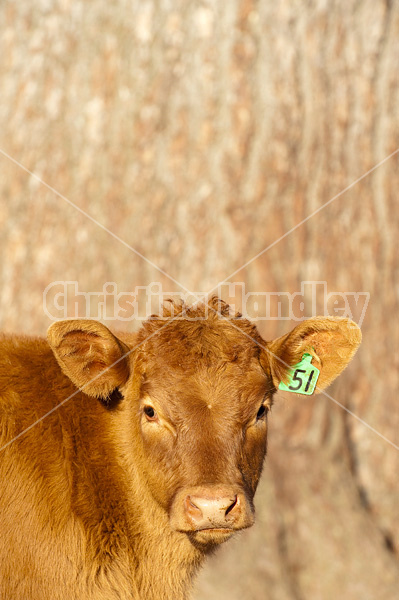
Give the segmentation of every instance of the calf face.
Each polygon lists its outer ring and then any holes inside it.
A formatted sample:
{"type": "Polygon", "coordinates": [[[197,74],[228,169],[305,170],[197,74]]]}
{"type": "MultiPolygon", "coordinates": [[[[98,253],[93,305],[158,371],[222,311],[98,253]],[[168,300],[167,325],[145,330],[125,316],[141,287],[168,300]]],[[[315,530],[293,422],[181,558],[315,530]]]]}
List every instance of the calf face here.
{"type": "MultiPolygon", "coordinates": [[[[136,362],[142,377],[140,405],[142,415],[140,433],[145,455],[149,462],[147,481],[155,498],[169,512],[171,528],[190,534],[198,542],[212,542],[225,540],[235,531],[253,524],[253,508],[252,501],[258,482],[266,449],[267,423],[266,415],[271,405],[273,385],[270,375],[260,365],[258,347],[253,342],[246,344],[241,333],[232,328],[224,332],[222,339],[228,337],[232,347],[223,348],[220,342],[209,343],[214,332],[209,332],[207,327],[190,325],[188,334],[188,323],[172,323],[174,341],[166,340],[156,357],[148,359],[152,353],[145,348],[136,362]],[[182,345],[180,356],[175,356],[175,347],[182,345]]],[[[158,335],[167,337],[167,328],[158,335]]]]}
{"type": "Polygon", "coordinates": [[[226,540],[236,531],[251,526],[254,520],[253,499],[261,472],[267,444],[267,415],[271,407],[273,394],[281,381],[285,381],[290,367],[297,363],[305,352],[312,354],[312,362],[320,371],[317,392],[329,384],[349,362],[360,342],[360,332],[355,324],[342,319],[316,318],[303,322],[288,335],[268,343],[261,338],[254,325],[239,317],[228,318],[225,311],[219,313],[211,306],[206,317],[205,306],[193,308],[181,307],[177,320],[167,313],[161,318],[151,318],[134,339],[121,341],[104,326],[94,321],[66,321],[53,324],[48,333],[49,342],[64,373],[87,394],[106,402],[118,392],[131,408],[132,450],[140,466],[142,481],[156,503],[167,513],[171,529],[186,534],[195,545],[206,549],[226,540]]]}

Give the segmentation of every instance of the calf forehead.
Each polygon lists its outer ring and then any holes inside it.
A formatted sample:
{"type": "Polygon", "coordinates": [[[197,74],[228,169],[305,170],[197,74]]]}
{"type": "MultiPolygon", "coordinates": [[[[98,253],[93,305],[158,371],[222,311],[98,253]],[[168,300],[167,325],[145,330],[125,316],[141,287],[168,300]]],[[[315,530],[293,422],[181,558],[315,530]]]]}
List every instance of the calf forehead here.
{"type": "Polygon", "coordinates": [[[219,413],[228,414],[232,417],[245,418],[247,411],[251,411],[271,388],[271,383],[255,358],[243,369],[241,365],[220,360],[214,360],[212,364],[200,361],[192,368],[185,368],[184,361],[179,368],[173,368],[168,364],[167,357],[163,357],[159,363],[153,364],[151,369],[147,371],[146,376],[141,388],[142,396],[148,395],[160,403],[163,408],[173,417],[186,417],[211,412],[214,417],[219,413]]]}
{"type": "Polygon", "coordinates": [[[215,410],[220,405],[238,409],[241,404],[250,402],[252,397],[258,403],[260,394],[265,393],[271,386],[270,376],[264,372],[259,361],[261,339],[255,327],[245,319],[225,320],[211,312],[209,317],[196,320],[174,320],[167,322],[155,319],[145,323],[138,341],[142,344],[135,365],[143,377],[142,393],[155,397],[167,404],[171,411],[175,409],[182,411],[197,410],[205,405],[215,410]]]}

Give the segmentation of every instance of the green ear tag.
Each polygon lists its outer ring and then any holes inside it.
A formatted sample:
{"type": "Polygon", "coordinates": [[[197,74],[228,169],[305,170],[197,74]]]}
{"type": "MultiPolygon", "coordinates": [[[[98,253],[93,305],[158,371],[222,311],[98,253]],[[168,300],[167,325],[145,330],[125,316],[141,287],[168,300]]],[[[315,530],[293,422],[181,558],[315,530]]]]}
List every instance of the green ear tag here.
{"type": "Polygon", "coordinates": [[[288,386],[281,381],[279,385],[279,389],[300,394],[311,395],[314,391],[320,372],[316,367],[311,364],[312,359],[312,355],[305,353],[299,363],[292,367],[289,374],[288,386]]]}

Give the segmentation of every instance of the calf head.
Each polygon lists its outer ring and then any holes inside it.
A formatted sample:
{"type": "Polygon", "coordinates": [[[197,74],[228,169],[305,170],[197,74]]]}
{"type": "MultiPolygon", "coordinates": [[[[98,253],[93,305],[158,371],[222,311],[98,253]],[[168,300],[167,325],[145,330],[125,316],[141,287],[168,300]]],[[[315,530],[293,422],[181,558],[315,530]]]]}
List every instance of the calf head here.
{"type": "Polygon", "coordinates": [[[57,322],[48,331],[49,343],[62,370],[82,392],[106,402],[118,390],[123,402],[129,405],[134,452],[138,453],[142,479],[154,500],[168,515],[171,528],[188,536],[193,543],[207,549],[229,538],[235,531],[251,526],[254,521],[253,499],[261,473],[267,445],[267,416],[272,404],[273,394],[281,381],[286,382],[290,367],[298,363],[306,352],[312,355],[312,364],[321,370],[316,391],[322,391],[347,365],[360,343],[361,336],[359,327],[345,319],[317,317],[303,322],[286,335],[271,342],[264,341],[253,324],[239,316],[229,317],[225,305],[220,312],[209,306],[174,308],[174,314],[166,311],[164,315],[147,321],[133,342],[121,341],[101,323],[85,320],[57,322]]]}

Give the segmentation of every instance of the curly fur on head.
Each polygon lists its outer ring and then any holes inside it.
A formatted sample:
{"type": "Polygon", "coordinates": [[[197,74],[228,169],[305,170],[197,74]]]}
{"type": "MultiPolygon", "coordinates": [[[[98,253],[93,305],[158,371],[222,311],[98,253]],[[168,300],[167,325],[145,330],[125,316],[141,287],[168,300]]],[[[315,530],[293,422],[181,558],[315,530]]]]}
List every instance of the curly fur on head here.
{"type": "Polygon", "coordinates": [[[142,345],[142,352],[156,352],[158,348],[171,354],[173,349],[177,357],[176,364],[183,362],[187,368],[188,357],[213,358],[223,358],[230,361],[242,361],[246,363],[250,358],[259,357],[261,350],[265,343],[254,324],[242,317],[241,313],[235,313],[227,303],[215,296],[206,303],[198,303],[194,305],[186,305],[183,300],[179,302],[170,300],[163,303],[163,310],[161,315],[152,315],[144,324],[138,335],[137,343],[142,345]]]}

